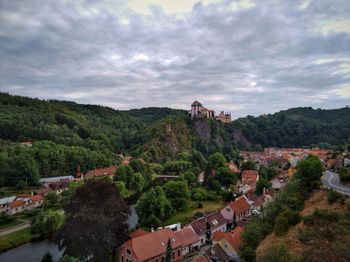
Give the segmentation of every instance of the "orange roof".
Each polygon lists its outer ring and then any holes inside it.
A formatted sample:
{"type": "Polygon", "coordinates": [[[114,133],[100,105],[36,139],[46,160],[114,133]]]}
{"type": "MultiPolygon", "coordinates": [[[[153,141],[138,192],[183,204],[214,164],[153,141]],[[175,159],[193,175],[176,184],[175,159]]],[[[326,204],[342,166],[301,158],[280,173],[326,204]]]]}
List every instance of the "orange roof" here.
{"type": "Polygon", "coordinates": [[[218,241],[224,237],[234,250],[239,251],[240,246],[242,246],[243,242],[241,235],[242,231],[243,233],[243,228],[239,226],[233,230],[229,232],[226,233],[222,232],[215,232],[213,235],[213,239],[214,241],[218,241]]]}
{"type": "Polygon", "coordinates": [[[229,204],[232,210],[233,209],[235,213],[239,214],[244,212],[250,209],[250,206],[246,200],[243,196],[242,196],[237,199],[229,204]]]}
{"type": "Polygon", "coordinates": [[[215,231],[212,238],[214,241],[218,241],[225,236],[225,233],[220,231],[216,231],[216,233],[215,231]]]}
{"type": "Polygon", "coordinates": [[[134,238],[145,235],[151,233],[149,232],[148,232],[140,228],[134,231],[135,232],[130,233],[130,238],[134,238]]]}
{"type": "Polygon", "coordinates": [[[172,230],[165,228],[154,232],[133,238],[124,243],[126,245],[130,247],[133,251],[138,260],[143,261],[153,258],[165,253],[166,251],[168,241],[170,238],[172,248],[175,249],[181,247],[182,243],[172,230]]]}
{"type": "Polygon", "coordinates": [[[233,248],[237,251],[239,251],[239,249],[242,245],[243,244],[243,240],[241,235],[243,231],[244,231],[242,227],[238,226],[236,228],[229,233],[231,237],[230,238],[229,242],[233,248]]]}
{"type": "Polygon", "coordinates": [[[99,169],[92,170],[88,171],[85,175],[85,178],[92,178],[101,176],[114,175],[117,169],[117,166],[109,166],[111,167],[107,167],[99,169]]]}
{"type": "Polygon", "coordinates": [[[11,209],[16,208],[22,206],[26,205],[25,204],[25,201],[20,200],[16,200],[12,202],[9,204],[9,206],[11,209]]]}
{"type": "Polygon", "coordinates": [[[259,174],[259,172],[255,170],[244,170],[242,173],[242,178],[254,178],[256,179],[259,174]]]}
{"type": "Polygon", "coordinates": [[[28,197],[34,202],[44,201],[43,200],[43,196],[41,195],[36,195],[28,197]]]}
{"type": "Polygon", "coordinates": [[[188,227],[186,228],[184,228],[179,231],[175,232],[176,237],[178,237],[182,244],[182,246],[187,246],[197,242],[200,240],[199,238],[192,228],[188,227]]]}

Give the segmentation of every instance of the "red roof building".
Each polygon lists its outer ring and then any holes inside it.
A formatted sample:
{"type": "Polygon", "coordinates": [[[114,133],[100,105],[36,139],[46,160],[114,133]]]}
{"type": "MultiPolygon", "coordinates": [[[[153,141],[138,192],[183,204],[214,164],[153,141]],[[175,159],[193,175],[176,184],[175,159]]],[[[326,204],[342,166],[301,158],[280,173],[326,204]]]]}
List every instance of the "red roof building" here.
{"type": "Polygon", "coordinates": [[[259,179],[259,172],[255,170],[244,170],[241,175],[242,180],[242,184],[249,184],[251,186],[255,187],[257,182],[259,179]]]}
{"type": "Polygon", "coordinates": [[[106,176],[113,177],[115,174],[117,170],[117,166],[109,166],[111,167],[107,167],[99,169],[91,170],[86,173],[84,177],[85,178],[89,179],[90,178],[94,178],[106,176]]]}
{"type": "Polygon", "coordinates": [[[243,228],[238,226],[233,230],[229,232],[224,233],[222,232],[215,232],[213,236],[213,245],[219,244],[226,253],[228,255],[231,257],[236,257],[238,254],[239,250],[243,243],[243,240],[241,234],[243,232],[243,228]]]}
{"type": "Polygon", "coordinates": [[[227,222],[229,224],[236,222],[236,223],[242,220],[251,216],[251,210],[252,208],[245,197],[246,196],[241,196],[234,201],[230,202],[227,206],[220,211],[221,214],[227,222]]]}
{"type": "Polygon", "coordinates": [[[141,229],[136,230],[129,236],[132,238],[125,242],[119,249],[119,261],[124,262],[130,262],[155,261],[160,262],[165,261],[166,251],[168,242],[170,239],[172,250],[172,261],[182,261],[183,255],[199,248],[199,239],[193,230],[189,228],[185,228],[175,232],[168,228],[164,228],[154,232],[147,232],[141,229]]]}

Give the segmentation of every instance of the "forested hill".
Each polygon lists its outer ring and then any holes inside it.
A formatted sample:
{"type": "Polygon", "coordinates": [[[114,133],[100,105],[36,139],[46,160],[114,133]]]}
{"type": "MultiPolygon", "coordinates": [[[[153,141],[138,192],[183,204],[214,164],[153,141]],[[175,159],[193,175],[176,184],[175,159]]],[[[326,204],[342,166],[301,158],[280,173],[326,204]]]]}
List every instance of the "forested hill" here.
{"type": "Polygon", "coordinates": [[[295,147],[316,145],[320,146],[329,144],[334,145],[343,144],[346,140],[350,138],[350,107],[331,110],[314,109],[310,107],[304,108],[295,108],[279,112],[274,114],[264,115],[257,117],[249,116],[237,119],[228,126],[228,131],[236,142],[242,147],[266,147],[270,146],[281,147],[295,147]]]}

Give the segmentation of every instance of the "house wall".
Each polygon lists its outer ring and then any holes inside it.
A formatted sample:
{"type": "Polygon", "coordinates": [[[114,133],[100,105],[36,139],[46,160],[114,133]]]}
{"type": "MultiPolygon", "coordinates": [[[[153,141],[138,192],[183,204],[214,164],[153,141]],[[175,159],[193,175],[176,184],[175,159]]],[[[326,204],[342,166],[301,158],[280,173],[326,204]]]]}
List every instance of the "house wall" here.
{"type": "Polygon", "coordinates": [[[222,238],[218,241],[215,241],[216,243],[215,244],[214,243],[213,241],[214,246],[217,243],[222,247],[222,248],[225,252],[227,254],[230,256],[234,256],[237,255],[237,251],[233,249],[233,248],[227,240],[228,239],[222,238]]]}

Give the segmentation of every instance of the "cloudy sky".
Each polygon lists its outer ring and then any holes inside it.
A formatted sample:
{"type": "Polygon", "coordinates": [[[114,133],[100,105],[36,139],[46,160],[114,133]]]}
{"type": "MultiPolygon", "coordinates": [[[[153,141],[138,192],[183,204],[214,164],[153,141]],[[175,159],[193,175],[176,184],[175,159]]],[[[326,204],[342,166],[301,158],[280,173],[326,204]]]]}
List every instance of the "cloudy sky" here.
{"type": "Polygon", "coordinates": [[[36,0],[0,0],[0,91],[40,98],[71,100],[82,103],[100,104],[120,109],[160,106],[187,109],[193,100],[199,100],[210,109],[230,111],[234,117],[271,113],[296,106],[311,106],[317,108],[337,108],[350,104],[350,0],[344,0],[129,0],[100,1],[94,0],[50,1],[36,0]]]}

